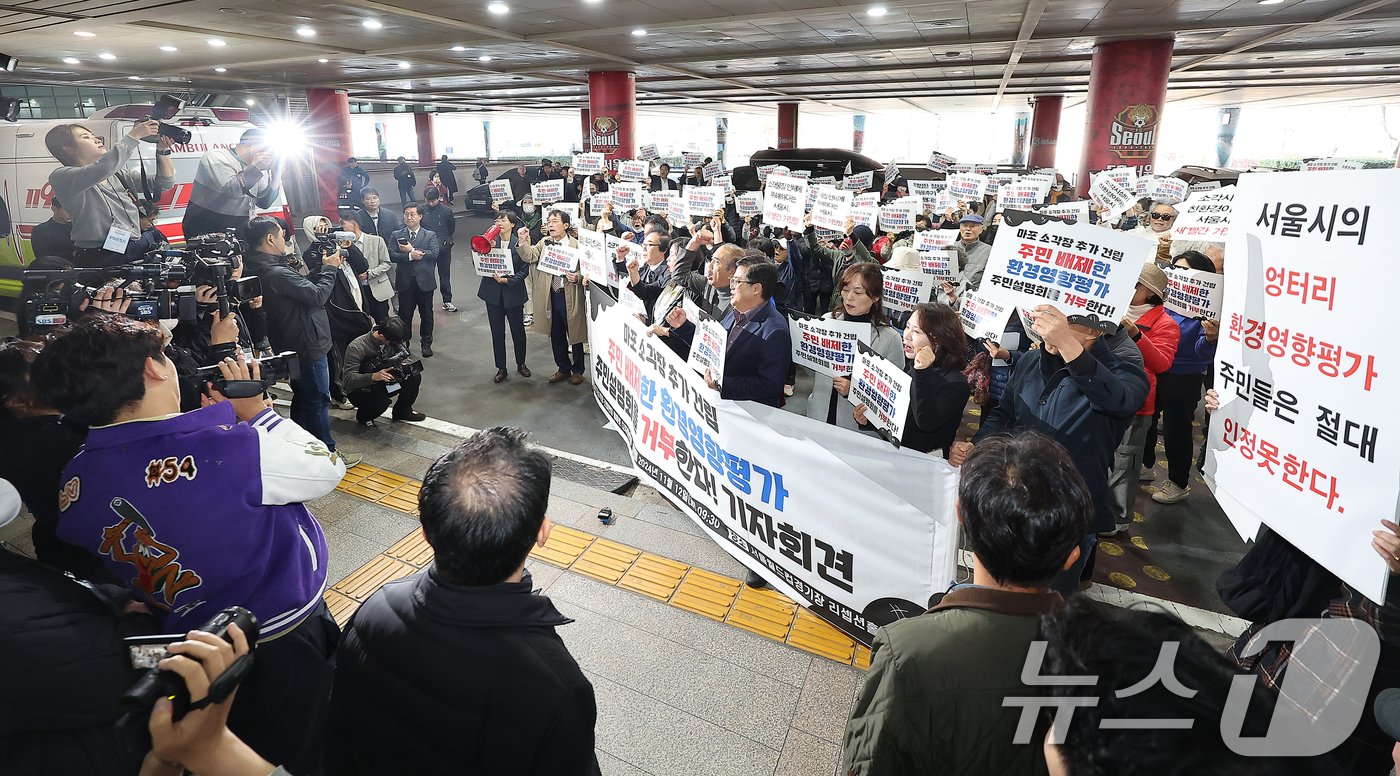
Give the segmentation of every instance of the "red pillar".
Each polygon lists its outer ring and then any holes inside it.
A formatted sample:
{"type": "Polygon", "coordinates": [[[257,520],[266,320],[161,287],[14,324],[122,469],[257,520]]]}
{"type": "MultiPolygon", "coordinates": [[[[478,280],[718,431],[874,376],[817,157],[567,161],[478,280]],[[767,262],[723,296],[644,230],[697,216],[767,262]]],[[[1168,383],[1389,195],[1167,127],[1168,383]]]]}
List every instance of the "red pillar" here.
{"type": "Polygon", "coordinates": [[[581,108],[582,151],[586,153],[591,152],[592,148],[591,117],[591,111],[587,108],[581,108]]]}
{"type": "Polygon", "coordinates": [[[795,149],[798,145],[799,105],[795,102],[779,102],[778,107],[778,130],[777,149],[795,149]]]}
{"type": "Polygon", "coordinates": [[[627,71],[595,71],[589,73],[589,96],[591,151],[604,153],[609,163],[621,159],[634,159],[636,152],[634,135],[635,119],[635,74],[627,71]]]}
{"type": "Polygon", "coordinates": [[[1063,100],[1063,96],[1057,95],[1035,97],[1031,129],[1031,138],[1027,164],[1030,169],[1055,167],[1056,150],[1063,100]]]}
{"type": "Polygon", "coordinates": [[[418,161],[420,166],[432,166],[435,158],[434,115],[430,113],[415,113],[414,118],[418,152],[418,161]]]}
{"type": "Polygon", "coordinates": [[[337,181],[346,159],[352,155],[352,146],[347,92],[343,90],[321,89],[308,89],[306,93],[308,102],[308,117],[307,136],[312,149],[321,204],[321,214],[333,217],[338,213],[338,196],[337,181]]]}
{"type": "Polygon", "coordinates": [[[1093,54],[1087,103],[1083,151],[1076,188],[1081,195],[1088,193],[1089,173],[1117,165],[1141,167],[1143,172],[1151,172],[1173,50],[1173,39],[1167,38],[1113,42],[1097,45],[1093,54]]]}

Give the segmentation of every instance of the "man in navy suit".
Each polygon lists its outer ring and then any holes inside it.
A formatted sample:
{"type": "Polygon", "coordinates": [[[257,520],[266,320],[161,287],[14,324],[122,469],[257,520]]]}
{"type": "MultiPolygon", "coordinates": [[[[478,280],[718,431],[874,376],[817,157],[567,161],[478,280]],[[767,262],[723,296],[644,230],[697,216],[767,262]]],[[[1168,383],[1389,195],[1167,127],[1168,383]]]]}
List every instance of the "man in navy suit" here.
{"type": "Polygon", "coordinates": [[[439,239],[434,233],[421,227],[421,214],[417,204],[409,204],[403,208],[404,227],[394,232],[388,242],[391,261],[397,265],[397,282],[399,298],[399,316],[408,328],[408,338],[411,339],[414,311],[418,311],[421,316],[420,338],[422,357],[432,357],[433,313],[433,293],[437,286],[436,262],[440,249],[439,239]]]}
{"type": "Polygon", "coordinates": [[[779,314],[773,301],[778,285],[777,266],[762,256],[746,256],[739,261],[730,282],[732,310],[721,322],[728,334],[721,385],[716,386],[711,375],[706,377],[712,388],[719,387],[723,399],[754,401],[776,407],[782,403],[787,375],[792,363],[789,327],[785,318],[779,314]]]}

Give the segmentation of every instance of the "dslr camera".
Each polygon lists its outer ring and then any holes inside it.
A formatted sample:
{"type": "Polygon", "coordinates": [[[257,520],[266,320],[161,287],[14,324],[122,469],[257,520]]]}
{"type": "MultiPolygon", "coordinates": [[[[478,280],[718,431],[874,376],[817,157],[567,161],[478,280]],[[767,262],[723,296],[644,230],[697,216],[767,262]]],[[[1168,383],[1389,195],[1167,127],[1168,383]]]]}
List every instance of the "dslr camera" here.
{"type": "Polygon", "coordinates": [[[189,144],[192,138],[192,132],[179,126],[167,123],[171,119],[180,111],[184,104],[182,100],[167,94],[160,97],[155,103],[147,120],[157,121],[159,125],[157,136],[144,138],[146,142],[155,143],[159,137],[169,137],[175,144],[189,144]]]}
{"type": "Polygon", "coordinates": [[[224,377],[217,364],[201,367],[194,374],[202,386],[209,381],[219,393],[230,399],[249,398],[262,395],[274,384],[283,380],[290,380],[293,375],[299,374],[299,361],[295,352],[288,351],[255,360],[260,370],[258,379],[230,381],[224,377]]]}
{"type": "Polygon", "coordinates": [[[314,244],[321,255],[326,256],[336,253],[342,257],[348,256],[348,249],[340,247],[340,243],[353,243],[356,237],[352,232],[344,231],[335,231],[328,234],[318,235],[315,239],[314,244]]]}
{"type": "Polygon", "coordinates": [[[412,356],[406,343],[398,343],[385,346],[381,351],[377,359],[372,362],[368,372],[376,372],[382,370],[388,370],[394,378],[394,382],[402,382],[423,372],[424,368],[422,360],[412,356]]]}

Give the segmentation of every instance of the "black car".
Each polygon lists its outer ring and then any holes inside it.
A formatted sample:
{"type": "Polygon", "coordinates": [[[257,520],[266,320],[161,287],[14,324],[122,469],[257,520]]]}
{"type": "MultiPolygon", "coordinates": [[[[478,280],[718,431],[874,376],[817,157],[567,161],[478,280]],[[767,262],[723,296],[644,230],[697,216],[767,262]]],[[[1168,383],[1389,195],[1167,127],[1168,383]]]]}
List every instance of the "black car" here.
{"type": "Polygon", "coordinates": [[[874,185],[877,189],[883,185],[883,173],[885,165],[869,157],[845,149],[823,148],[791,149],[769,149],[756,152],[750,158],[750,164],[735,168],[732,172],[732,181],[738,191],[756,191],[760,188],[756,167],[772,164],[779,164],[791,170],[809,170],[812,177],[832,176],[839,180],[846,176],[848,164],[852,174],[874,171],[874,185]]]}
{"type": "MultiPolygon", "coordinates": [[[[493,214],[489,183],[475,186],[466,191],[463,201],[466,212],[475,215],[489,215],[493,214]]],[[[538,176],[540,165],[527,165],[526,178],[533,181],[538,176]]],[[[513,166],[506,171],[494,178],[500,180],[517,169],[513,166]]],[[[517,198],[530,192],[519,192],[512,190],[517,198]]]]}

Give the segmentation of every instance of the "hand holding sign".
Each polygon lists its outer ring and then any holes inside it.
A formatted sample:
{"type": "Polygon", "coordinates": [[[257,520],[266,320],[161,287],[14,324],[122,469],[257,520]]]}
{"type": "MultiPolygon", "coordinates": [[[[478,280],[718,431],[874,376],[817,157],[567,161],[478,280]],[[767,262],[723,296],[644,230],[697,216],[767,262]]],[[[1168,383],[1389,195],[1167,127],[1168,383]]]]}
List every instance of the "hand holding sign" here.
{"type": "Polygon", "coordinates": [[[1042,304],[1032,310],[1034,317],[1032,326],[1035,333],[1041,337],[1047,347],[1051,349],[1067,363],[1073,361],[1083,354],[1084,350],[1070,324],[1066,315],[1054,306],[1042,304]]]}

